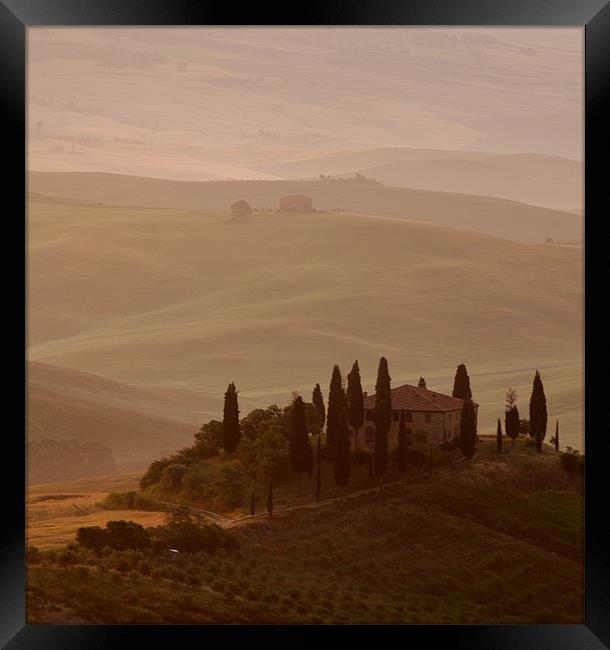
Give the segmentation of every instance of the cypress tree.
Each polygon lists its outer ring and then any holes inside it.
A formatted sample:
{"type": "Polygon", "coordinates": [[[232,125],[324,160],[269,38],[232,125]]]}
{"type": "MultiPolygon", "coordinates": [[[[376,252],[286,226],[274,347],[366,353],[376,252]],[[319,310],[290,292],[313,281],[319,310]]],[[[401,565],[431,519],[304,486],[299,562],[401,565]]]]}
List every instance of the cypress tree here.
{"type": "Polygon", "coordinates": [[[542,452],[542,442],[546,434],[547,422],[547,413],[546,398],[544,393],[544,389],[538,369],[535,374],[529,408],[530,432],[530,436],[535,438],[537,451],[540,453],[542,452]]]}
{"type": "Polygon", "coordinates": [[[559,451],[559,424],[557,419],[556,421],[555,440],[555,450],[558,451],[559,451]]]}
{"type": "Polygon", "coordinates": [[[497,444],[497,453],[502,453],[502,443],[503,445],[502,434],[501,421],[498,417],[497,428],[496,440],[497,444]]]}
{"type": "Polygon", "coordinates": [[[375,439],[374,462],[375,474],[380,477],[381,486],[383,486],[383,477],[387,471],[388,457],[388,433],[390,429],[392,420],[391,388],[390,386],[391,378],[389,374],[387,359],[384,357],[380,357],[376,386],[374,413],[375,425],[375,439]]]}
{"type": "Polygon", "coordinates": [[[469,378],[465,364],[461,364],[457,367],[452,394],[455,397],[465,400],[471,400],[472,396],[469,378]]]}
{"type": "Polygon", "coordinates": [[[470,459],[474,454],[476,447],[476,425],[474,409],[472,400],[464,400],[461,413],[460,434],[459,445],[461,451],[465,458],[470,459]]]}
{"type": "Polygon", "coordinates": [[[353,365],[352,369],[348,376],[347,392],[348,414],[349,423],[354,432],[354,449],[357,449],[357,440],[358,432],[364,422],[364,400],[358,361],[356,360],[353,365]]]}
{"type": "Polygon", "coordinates": [[[341,411],[344,407],[345,395],[342,384],[341,374],[338,366],[335,364],[332,374],[329,392],[327,416],[327,444],[334,447],[337,432],[339,424],[339,419],[341,411]]]}
{"type": "Polygon", "coordinates": [[[310,444],[307,431],[305,409],[301,396],[296,396],[293,401],[291,424],[289,443],[289,455],[292,469],[297,475],[305,472],[310,471],[310,444]]]}
{"type": "Polygon", "coordinates": [[[316,455],[316,503],[320,502],[319,501],[321,486],[321,469],[320,465],[321,455],[321,433],[323,429],[326,417],[325,407],[323,397],[319,383],[316,383],[313,392],[312,401],[318,412],[320,419],[320,432],[318,436],[316,455]]]}
{"type": "Polygon", "coordinates": [[[344,487],[348,482],[351,470],[351,454],[349,436],[347,405],[344,393],[343,404],[338,417],[338,426],[335,440],[334,471],[335,482],[339,487],[344,487]]]}
{"type": "Polygon", "coordinates": [[[316,503],[320,503],[319,502],[321,487],[321,469],[320,465],[321,455],[321,435],[319,435],[318,438],[316,456],[316,503]]]}
{"type": "Polygon", "coordinates": [[[319,383],[316,383],[313,391],[312,398],[312,402],[316,408],[320,417],[320,428],[322,431],[324,426],[325,420],[325,407],[321,390],[319,383]]]}
{"type": "Polygon", "coordinates": [[[514,442],[519,435],[520,429],[520,418],[518,409],[516,405],[514,405],[506,409],[505,416],[505,432],[511,439],[511,447],[514,447],[514,442]]]}
{"type": "Polygon", "coordinates": [[[403,411],[401,412],[399,425],[398,440],[398,456],[397,463],[399,472],[404,475],[407,470],[407,455],[408,445],[406,427],[403,411]]]}
{"type": "Polygon", "coordinates": [[[228,386],[224,398],[223,421],[223,447],[226,452],[231,454],[235,452],[240,441],[241,433],[239,418],[238,400],[235,385],[232,381],[228,386]]]}

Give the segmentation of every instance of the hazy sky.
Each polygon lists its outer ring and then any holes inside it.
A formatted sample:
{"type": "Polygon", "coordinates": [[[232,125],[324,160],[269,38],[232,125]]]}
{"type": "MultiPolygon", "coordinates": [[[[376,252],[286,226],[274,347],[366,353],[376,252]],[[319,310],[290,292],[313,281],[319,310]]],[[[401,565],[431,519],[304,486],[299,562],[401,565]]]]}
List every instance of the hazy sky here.
{"type": "Polygon", "coordinates": [[[583,128],[583,30],[579,28],[267,28],[29,28],[29,169],[45,171],[101,171],[188,179],[265,177],[264,164],[324,154],[331,151],[385,147],[435,148],[506,153],[522,152],[547,153],[581,160],[583,128]]]}

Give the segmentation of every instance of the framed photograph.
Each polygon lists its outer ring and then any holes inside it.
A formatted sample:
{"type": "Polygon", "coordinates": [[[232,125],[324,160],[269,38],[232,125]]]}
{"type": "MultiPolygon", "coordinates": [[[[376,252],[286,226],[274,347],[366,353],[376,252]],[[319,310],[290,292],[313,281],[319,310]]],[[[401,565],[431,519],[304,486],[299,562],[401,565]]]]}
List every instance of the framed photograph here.
{"type": "Polygon", "coordinates": [[[179,647],[253,634],[308,638],[354,626],[371,639],[391,626],[408,644],[443,643],[466,649],[610,648],[607,511],[602,465],[608,456],[605,426],[598,422],[604,382],[591,374],[605,345],[593,331],[608,320],[593,312],[591,282],[600,277],[602,206],[609,106],[610,10],[605,2],[401,2],[315,5],[288,12],[179,3],[1,0],[0,9],[5,197],[15,198],[15,210],[5,210],[7,279],[20,274],[4,336],[14,360],[5,402],[18,417],[5,436],[5,509],[2,560],[1,641],[7,648],[126,647],[153,641],[179,647]]]}

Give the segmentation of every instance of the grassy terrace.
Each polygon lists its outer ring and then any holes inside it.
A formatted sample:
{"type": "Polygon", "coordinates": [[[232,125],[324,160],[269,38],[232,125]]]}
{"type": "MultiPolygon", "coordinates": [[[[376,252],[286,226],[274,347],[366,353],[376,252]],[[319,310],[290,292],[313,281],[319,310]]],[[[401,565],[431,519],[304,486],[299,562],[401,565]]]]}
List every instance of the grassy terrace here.
{"type": "Polygon", "coordinates": [[[227,532],[237,541],[235,548],[210,554],[183,555],[173,561],[135,551],[113,552],[98,559],[84,552],[43,554],[42,561],[29,567],[29,622],[160,623],[578,623],[583,621],[583,501],[581,481],[561,471],[558,455],[547,447],[541,457],[520,441],[515,450],[496,456],[494,443],[485,441],[470,465],[465,463],[403,487],[393,486],[381,494],[373,492],[317,509],[299,509],[256,520],[227,532]]]}

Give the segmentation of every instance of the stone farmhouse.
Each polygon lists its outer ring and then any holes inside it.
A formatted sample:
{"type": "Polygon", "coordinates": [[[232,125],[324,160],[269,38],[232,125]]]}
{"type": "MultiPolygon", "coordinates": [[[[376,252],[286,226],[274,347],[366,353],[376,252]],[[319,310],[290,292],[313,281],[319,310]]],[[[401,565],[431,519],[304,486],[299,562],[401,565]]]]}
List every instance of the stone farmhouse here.
{"type": "MultiPolygon", "coordinates": [[[[428,439],[438,444],[459,438],[460,430],[460,419],[463,400],[427,389],[424,378],[420,378],[418,386],[404,385],[391,389],[392,409],[393,413],[391,429],[388,433],[388,442],[389,450],[397,446],[400,417],[403,412],[408,436],[418,432],[424,432],[428,434],[428,439]]],[[[373,449],[375,442],[375,430],[374,415],[375,395],[365,395],[364,403],[365,417],[364,427],[360,430],[358,437],[358,447],[373,449]]],[[[475,418],[478,418],[478,404],[474,403],[475,418]]]]}
{"type": "Polygon", "coordinates": [[[303,195],[288,195],[280,198],[280,211],[311,212],[313,211],[313,201],[310,197],[303,195]]]}

